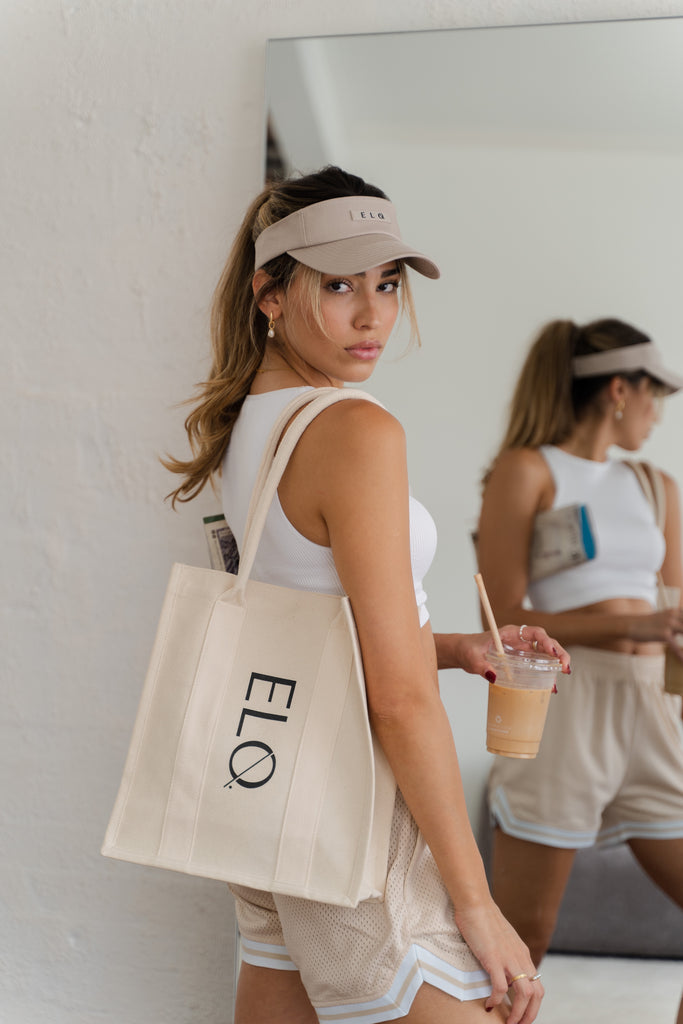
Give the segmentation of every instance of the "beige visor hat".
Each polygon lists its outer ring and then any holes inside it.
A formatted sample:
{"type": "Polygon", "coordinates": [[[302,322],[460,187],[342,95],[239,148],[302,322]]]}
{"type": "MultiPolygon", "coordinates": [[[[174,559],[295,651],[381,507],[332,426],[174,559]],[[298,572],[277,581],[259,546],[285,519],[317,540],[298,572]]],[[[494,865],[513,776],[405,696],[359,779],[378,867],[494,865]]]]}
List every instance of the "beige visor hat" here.
{"type": "Polygon", "coordinates": [[[582,378],[643,371],[666,388],[669,395],[683,388],[683,377],[667,369],[663,364],[661,352],[653,342],[638,344],[612,349],[575,357],[572,364],[574,378],[582,378]]]}
{"type": "Polygon", "coordinates": [[[401,259],[422,275],[434,279],[439,278],[440,272],[436,264],[402,240],[393,204],[389,200],[366,196],[353,196],[332,199],[313,204],[295,212],[262,231],[255,243],[255,271],[262,267],[275,257],[287,253],[302,264],[326,274],[358,274],[394,259],[401,259]]]}

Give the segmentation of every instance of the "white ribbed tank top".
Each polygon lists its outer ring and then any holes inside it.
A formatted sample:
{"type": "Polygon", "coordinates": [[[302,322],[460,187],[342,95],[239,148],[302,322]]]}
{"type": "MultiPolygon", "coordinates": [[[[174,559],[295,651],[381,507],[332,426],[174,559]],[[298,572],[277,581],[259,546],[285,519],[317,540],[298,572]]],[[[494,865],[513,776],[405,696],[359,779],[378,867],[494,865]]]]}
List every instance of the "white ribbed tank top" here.
{"type": "Polygon", "coordinates": [[[560,612],[613,598],[644,599],[655,609],[657,594],[656,574],[662,563],[665,552],[665,539],[656,524],[654,514],[633,471],[620,460],[609,459],[603,462],[577,457],[555,446],[546,445],[539,448],[549,467],[555,484],[554,508],[583,503],[588,507],[596,544],[596,558],[529,584],[528,596],[535,609],[551,612],[560,612]]]}
{"type": "MultiPolygon", "coordinates": [[[[310,389],[305,387],[278,390],[246,397],[232,432],[231,439],[222,463],[221,490],[224,515],[237,541],[238,549],[242,547],[249,503],[261,458],[270,432],[280,413],[294,396],[310,389]]],[[[299,533],[286,517],[276,494],[268,515],[251,576],[257,580],[294,588],[341,595],[344,591],[338,576],[330,548],[312,542],[299,533]]],[[[424,506],[411,496],[409,502],[411,560],[416,600],[421,625],[428,621],[429,615],[422,581],[432,562],[436,548],[436,528],[432,517],[424,506]]]]}

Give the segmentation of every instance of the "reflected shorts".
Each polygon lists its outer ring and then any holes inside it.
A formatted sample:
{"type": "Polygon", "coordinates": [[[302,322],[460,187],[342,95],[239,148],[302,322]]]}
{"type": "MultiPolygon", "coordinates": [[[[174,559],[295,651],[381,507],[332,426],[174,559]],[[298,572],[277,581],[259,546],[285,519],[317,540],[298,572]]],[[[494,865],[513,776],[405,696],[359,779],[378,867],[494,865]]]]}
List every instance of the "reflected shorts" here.
{"type": "Polygon", "coordinates": [[[496,756],[489,778],[489,806],[494,820],[507,835],[549,846],[576,849],[595,845],[615,845],[631,838],[669,839],[683,837],[683,729],[681,721],[681,697],[663,692],[664,656],[635,656],[578,646],[570,648],[572,675],[558,678],[558,694],[552,696],[538,757],[528,761],[496,756]]]}
{"type": "Polygon", "coordinates": [[[384,900],[367,900],[352,909],[232,885],[241,937],[243,960],[254,965],[282,970],[297,970],[321,1022],[372,1024],[405,1016],[422,982],[426,982],[464,1001],[486,997],[491,991],[490,981],[455,926],[452,905],[433,858],[398,790],[392,825],[387,886],[384,900]]]}

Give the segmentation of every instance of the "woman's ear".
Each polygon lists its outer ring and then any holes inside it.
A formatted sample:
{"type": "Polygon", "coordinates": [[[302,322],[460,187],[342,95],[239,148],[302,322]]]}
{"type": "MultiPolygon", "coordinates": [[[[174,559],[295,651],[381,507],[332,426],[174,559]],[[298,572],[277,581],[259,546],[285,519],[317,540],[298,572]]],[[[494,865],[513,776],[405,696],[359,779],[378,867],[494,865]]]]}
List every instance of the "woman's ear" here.
{"type": "Polygon", "coordinates": [[[261,293],[261,297],[258,301],[258,307],[262,313],[268,317],[273,316],[276,320],[281,313],[280,290],[274,283],[268,274],[262,269],[258,269],[254,274],[252,281],[253,294],[257,296],[261,293]],[[267,287],[270,283],[271,287],[267,287]]]}
{"type": "Polygon", "coordinates": [[[625,379],[620,376],[615,376],[610,379],[607,392],[609,399],[613,404],[618,405],[626,400],[628,385],[625,379]]]}

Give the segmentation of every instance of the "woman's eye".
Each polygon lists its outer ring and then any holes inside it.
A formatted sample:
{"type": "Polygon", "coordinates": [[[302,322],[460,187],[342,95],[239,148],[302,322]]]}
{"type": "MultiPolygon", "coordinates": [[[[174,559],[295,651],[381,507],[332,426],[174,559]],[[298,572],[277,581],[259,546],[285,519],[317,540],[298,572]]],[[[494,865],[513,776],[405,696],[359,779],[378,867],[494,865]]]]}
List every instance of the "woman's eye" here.
{"type": "Polygon", "coordinates": [[[400,285],[399,279],[394,279],[396,280],[383,282],[379,285],[379,290],[384,293],[391,293],[397,291],[400,285]]]}
{"type": "Polygon", "coordinates": [[[328,282],[326,288],[334,293],[343,294],[351,290],[351,286],[349,282],[344,280],[336,280],[328,282]]]}

